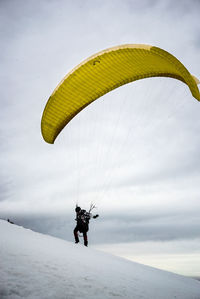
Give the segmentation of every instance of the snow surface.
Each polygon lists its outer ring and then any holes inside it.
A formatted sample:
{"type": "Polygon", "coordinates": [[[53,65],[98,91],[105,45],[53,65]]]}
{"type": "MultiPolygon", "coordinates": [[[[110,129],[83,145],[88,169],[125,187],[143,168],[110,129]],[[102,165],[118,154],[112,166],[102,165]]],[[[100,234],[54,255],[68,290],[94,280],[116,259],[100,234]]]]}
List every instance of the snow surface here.
{"type": "Polygon", "coordinates": [[[167,298],[194,299],[200,298],[200,282],[193,279],[139,264],[98,251],[84,246],[80,244],[74,244],[60,239],[34,232],[28,229],[0,220],[0,233],[1,237],[0,252],[0,299],[16,299],[20,298],[35,299],[88,299],[127,298],[131,299],[138,298],[158,299],[167,298]]]}

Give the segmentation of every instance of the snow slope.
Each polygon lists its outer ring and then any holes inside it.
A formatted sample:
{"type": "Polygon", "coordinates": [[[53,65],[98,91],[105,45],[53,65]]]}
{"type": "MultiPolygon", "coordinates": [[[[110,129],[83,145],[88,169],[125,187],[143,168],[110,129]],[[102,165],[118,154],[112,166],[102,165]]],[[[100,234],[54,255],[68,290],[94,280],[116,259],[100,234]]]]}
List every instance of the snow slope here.
{"type": "Polygon", "coordinates": [[[120,258],[77,244],[70,243],[63,240],[31,231],[22,227],[11,224],[5,221],[0,220],[0,234],[1,238],[0,249],[0,299],[16,299],[20,298],[33,299],[81,299],[136,298],[160,299],[165,298],[195,299],[200,298],[200,282],[195,280],[168,272],[149,267],[120,258]]]}

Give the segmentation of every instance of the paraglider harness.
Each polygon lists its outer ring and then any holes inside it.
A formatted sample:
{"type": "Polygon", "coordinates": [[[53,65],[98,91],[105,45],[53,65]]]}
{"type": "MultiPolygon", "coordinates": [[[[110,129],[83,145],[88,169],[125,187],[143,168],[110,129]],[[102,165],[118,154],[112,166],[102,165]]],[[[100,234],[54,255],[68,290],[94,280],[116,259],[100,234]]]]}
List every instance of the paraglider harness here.
{"type": "Polygon", "coordinates": [[[91,212],[95,207],[95,205],[91,204],[89,211],[89,212],[76,206],[76,218],[78,231],[81,233],[88,232],[89,228],[89,220],[92,218],[97,218],[99,215],[92,216],[91,212]]]}
{"type": "Polygon", "coordinates": [[[79,232],[83,233],[84,232],[88,232],[89,228],[90,213],[86,212],[86,210],[80,210],[77,214],[76,218],[78,229],[79,227],[79,232]]]}

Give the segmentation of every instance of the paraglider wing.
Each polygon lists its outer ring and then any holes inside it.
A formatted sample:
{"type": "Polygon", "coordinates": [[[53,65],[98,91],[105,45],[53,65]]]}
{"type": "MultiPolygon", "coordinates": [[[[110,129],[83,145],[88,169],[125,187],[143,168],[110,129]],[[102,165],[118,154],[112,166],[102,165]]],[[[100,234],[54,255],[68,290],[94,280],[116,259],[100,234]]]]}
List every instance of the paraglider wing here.
{"type": "Polygon", "coordinates": [[[199,83],[198,79],[191,75],[181,62],[169,53],[157,47],[146,45],[136,45],[123,45],[107,49],[92,56],[84,61],[70,72],[66,76],[57,87],[52,94],[49,99],[44,110],[41,123],[42,134],[45,141],[49,143],[53,143],[58,135],[71,119],[83,109],[92,102],[110,91],[127,83],[140,79],[151,77],[169,77],[177,79],[187,84],[193,96],[200,102],[200,93],[197,84],[199,83]]]}

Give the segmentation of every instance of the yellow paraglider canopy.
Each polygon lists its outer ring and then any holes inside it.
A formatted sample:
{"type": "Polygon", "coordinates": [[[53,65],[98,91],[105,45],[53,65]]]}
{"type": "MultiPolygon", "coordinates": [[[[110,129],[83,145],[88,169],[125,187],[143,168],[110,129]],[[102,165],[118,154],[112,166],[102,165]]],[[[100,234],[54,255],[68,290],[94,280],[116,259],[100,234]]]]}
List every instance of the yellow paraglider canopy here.
{"type": "Polygon", "coordinates": [[[74,116],[92,102],[110,91],[127,83],[140,79],[151,77],[169,77],[177,79],[187,84],[193,96],[200,102],[200,93],[197,84],[199,83],[198,79],[191,75],[181,62],[171,54],[157,47],[146,45],[136,45],[123,45],[107,49],[96,54],[90,57],[84,61],[67,74],[51,95],[44,110],[41,125],[42,134],[45,141],[49,143],[53,143],[60,132],[74,116]]]}

